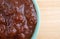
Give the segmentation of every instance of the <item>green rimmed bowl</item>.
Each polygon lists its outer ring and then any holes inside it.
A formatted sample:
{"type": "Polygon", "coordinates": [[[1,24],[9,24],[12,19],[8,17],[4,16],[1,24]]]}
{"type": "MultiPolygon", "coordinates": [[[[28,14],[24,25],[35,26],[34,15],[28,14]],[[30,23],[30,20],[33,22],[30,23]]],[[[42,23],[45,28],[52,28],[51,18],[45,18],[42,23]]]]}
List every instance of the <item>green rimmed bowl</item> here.
{"type": "Polygon", "coordinates": [[[39,7],[36,0],[33,0],[34,5],[37,13],[37,24],[33,35],[31,39],[37,39],[38,30],[40,26],[40,12],[39,7]]]}

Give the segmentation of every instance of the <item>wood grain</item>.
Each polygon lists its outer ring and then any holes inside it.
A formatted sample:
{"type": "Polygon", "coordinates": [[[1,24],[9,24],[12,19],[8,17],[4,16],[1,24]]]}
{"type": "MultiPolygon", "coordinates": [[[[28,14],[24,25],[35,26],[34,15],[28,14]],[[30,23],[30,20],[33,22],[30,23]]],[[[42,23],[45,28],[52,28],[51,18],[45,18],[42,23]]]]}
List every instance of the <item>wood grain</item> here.
{"type": "Polygon", "coordinates": [[[60,0],[37,0],[37,2],[40,8],[41,16],[41,23],[38,36],[37,35],[37,39],[60,39],[60,0]]]}

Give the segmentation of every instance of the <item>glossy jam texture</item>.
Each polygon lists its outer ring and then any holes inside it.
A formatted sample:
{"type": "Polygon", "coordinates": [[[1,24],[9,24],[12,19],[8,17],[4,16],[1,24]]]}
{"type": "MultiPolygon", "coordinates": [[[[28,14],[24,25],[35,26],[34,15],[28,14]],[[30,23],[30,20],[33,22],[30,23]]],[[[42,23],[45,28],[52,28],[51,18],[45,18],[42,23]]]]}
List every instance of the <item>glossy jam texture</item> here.
{"type": "Polygon", "coordinates": [[[32,36],[37,22],[36,12],[34,6],[33,2],[31,1],[33,0],[0,0],[0,39],[31,39],[32,36]]]}

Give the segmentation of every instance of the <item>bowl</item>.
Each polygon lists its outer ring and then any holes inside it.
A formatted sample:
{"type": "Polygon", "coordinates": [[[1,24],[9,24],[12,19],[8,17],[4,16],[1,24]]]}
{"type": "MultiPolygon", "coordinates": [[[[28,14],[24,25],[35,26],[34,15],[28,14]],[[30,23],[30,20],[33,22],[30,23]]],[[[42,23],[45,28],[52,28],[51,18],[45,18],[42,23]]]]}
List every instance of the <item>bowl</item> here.
{"type": "Polygon", "coordinates": [[[31,39],[37,39],[37,35],[39,31],[38,31],[40,27],[40,11],[39,7],[37,3],[37,0],[33,0],[34,5],[37,13],[37,24],[35,30],[31,39]]]}

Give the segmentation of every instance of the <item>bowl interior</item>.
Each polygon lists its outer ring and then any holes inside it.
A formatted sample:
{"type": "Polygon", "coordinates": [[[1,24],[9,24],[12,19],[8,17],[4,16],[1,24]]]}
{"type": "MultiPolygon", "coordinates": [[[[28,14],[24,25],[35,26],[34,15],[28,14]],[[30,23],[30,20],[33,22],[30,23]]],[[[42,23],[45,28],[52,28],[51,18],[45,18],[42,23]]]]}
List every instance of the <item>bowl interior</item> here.
{"type": "Polygon", "coordinates": [[[31,39],[37,39],[38,30],[40,27],[40,12],[39,7],[37,3],[37,0],[33,0],[34,5],[37,13],[37,24],[33,35],[31,39]]]}

